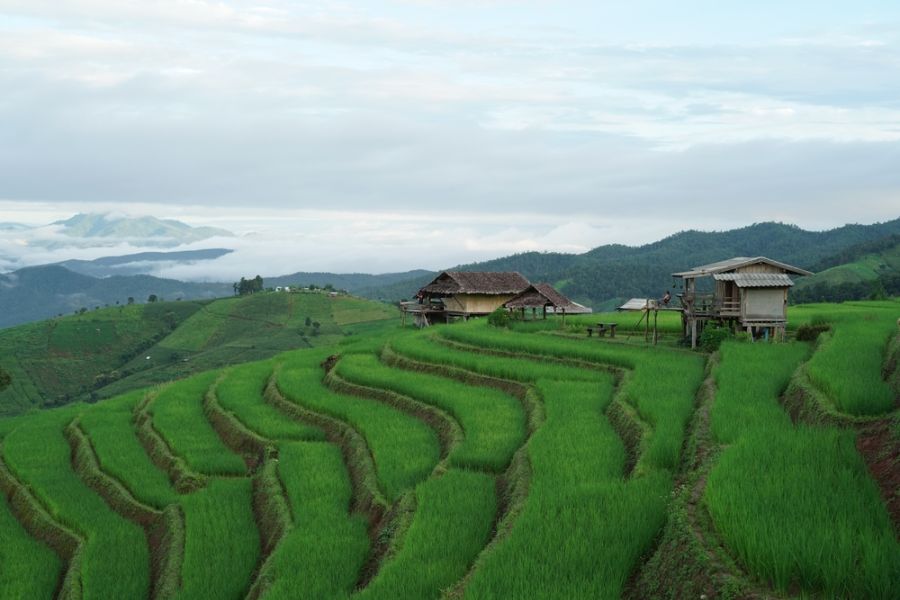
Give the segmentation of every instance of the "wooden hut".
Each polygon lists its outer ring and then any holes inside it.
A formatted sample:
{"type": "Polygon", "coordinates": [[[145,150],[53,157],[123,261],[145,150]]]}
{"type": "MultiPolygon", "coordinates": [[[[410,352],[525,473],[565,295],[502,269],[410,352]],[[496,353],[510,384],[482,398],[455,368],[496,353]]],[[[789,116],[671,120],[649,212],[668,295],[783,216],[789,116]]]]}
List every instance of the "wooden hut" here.
{"type": "Polygon", "coordinates": [[[573,302],[550,285],[546,283],[531,284],[524,290],[502,305],[511,311],[520,310],[524,319],[527,309],[531,309],[532,318],[536,318],[537,310],[541,311],[542,318],[546,319],[548,309],[554,313],[561,314],[564,320],[566,314],[583,313],[588,313],[592,310],[573,302]]]}
{"type": "Polygon", "coordinates": [[[418,325],[426,325],[438,321],[447,321],[457,318],[467,318],[471,316],[487,315],[530,286],[529,281],[517,272],[479,272],[445,271],[440,274],[431,282],[419,290],[416,301],[400,303],[404,318],[407,313],[412,313],[418,325]]]}
{"type": "Polygon", "coordinates": [[[722,322],[744,328],[752,335],[758,334],[783,338],[787,319],[787,305],[788,289],[794,285],[790,275],[799,276],[812,275],[809,271],[764,257],[737,257],[696,267],[688,271],[672,274],[683,281],[683,292],[676,294],[681,299],[684,333],[691,336],[692,347],[696,347],[698,335],[708,321],[722,322]],[[705,291],[698,284],[698,280],[709,278],[705,291]]]}

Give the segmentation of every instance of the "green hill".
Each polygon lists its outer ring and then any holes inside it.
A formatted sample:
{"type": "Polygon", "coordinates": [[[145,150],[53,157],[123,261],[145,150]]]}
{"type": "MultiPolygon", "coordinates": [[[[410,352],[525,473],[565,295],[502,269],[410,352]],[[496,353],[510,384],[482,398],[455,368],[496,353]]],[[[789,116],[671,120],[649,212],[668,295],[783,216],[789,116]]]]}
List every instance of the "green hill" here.
{"type": "MultiPolygon", "coordinates": [[[[896,329],[897,301],[793,306],[792,323],[829,325],[817,342],[753,343],[731,336],[714,355],[684,350],[671,335],[655,346],[638,339],[585,337],[584,328],[596,315],[490,327],[484,319],[416,330],[367,319],[391,313],[359,299],[273,293],[196,305],[137,362],[166,349],[195,363],[218,348],[234,348],[238,359],[309,334],[306,317],[320,319],[318,340],[339,342],[200,373],[93,403],[77,403],[0,420],[0,598],[261,598],[469,599],[592,598],[896,598],[900,585],[896,472],[900,342],[896,329]]],[[[72,354],[109,348],[119,330],[102,324],[100,310],[96,320],[73,320],[58,344],[72,354]],[[98,339],[84,345],[90,325],[98,339]]],[[[134,323],[151,317],[129,308],[134,323]]]]}
{"type": "Polygon", "coordinates": [[[204,370],[245,361],[265,358],[286,350],[331,344],[369,322],[383,321],[395,315],[396,309],[384,304],[343,295],[334,297],[323,293],[276,293],[272,292],[210,301],[163,302],[112,307],[0,330],[0,363],[12,376],[12,385],[0,394],[0,414],[16,414],[32,408],[64,404],[72,401],[97,399],[204,370]]]}
{"type": "Polygon", "coordinates": [[[900,295],[900,235],[892,235],[880,240],[855,246],[820,263],[814,276],[800,279],[792,292],[792,300],[797,303],[808,302],[837,302],[862,299],[872,297],[900,295]]]}

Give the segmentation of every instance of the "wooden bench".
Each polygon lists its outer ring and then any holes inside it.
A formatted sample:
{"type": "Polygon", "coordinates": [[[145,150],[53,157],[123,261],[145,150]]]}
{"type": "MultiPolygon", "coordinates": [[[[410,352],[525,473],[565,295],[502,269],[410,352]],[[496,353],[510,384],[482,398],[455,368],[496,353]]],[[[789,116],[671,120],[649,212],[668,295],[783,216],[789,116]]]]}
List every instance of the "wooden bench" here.
{"type": "Polygon", "coordinates": [[[592,337],[595,328],[599,337],[604,337],[607,331],[609,331],[611,339],[615,337],[617,323],[597,323],[596,326],[588,326],[587,331],[588,337],[592,337]]]}

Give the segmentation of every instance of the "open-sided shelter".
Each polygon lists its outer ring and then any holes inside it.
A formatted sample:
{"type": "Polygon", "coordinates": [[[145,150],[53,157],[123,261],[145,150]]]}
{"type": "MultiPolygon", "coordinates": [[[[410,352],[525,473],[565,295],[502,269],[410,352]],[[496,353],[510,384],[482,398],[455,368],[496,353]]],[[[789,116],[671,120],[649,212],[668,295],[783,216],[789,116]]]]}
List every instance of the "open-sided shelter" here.
{"type": "Polygon", "coordinates": [[[526,310],[531,309],[533,319],[539,309],[543,318],[546,318],[548,309],[554,313],[562,315],[564,320],[566,314],[587,313],[593,312],[590,309],[572,301],[547,283],[531,284],[524,290],[502,305],[511,311],[520,310],[524,318],[526,310]]]}

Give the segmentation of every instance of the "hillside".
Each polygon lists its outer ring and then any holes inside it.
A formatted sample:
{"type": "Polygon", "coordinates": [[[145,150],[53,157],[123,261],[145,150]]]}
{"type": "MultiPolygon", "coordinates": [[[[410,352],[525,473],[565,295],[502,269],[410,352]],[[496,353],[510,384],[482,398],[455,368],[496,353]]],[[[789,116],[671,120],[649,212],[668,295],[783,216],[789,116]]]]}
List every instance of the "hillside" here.
{"type": "Polygon", "coordinates": [[[57,264],[37,267],[31,267],[0,275],[0,306],[4,307],[0,315],[0,328],[42,319],[71,314],[81,308],[91,310],[108,305],[125,304],[130,296],[137,302],[145,302],[151,294],[164,299],[208,299],[233,294],[232,284],[217,284],[185,282],[146,275],[119,275],[100,278],[75,272],[57,264]]]}
{"type": "Polygon", "coordinates": [[[65,404],[73,401],[101,398],[200,371],[234,363],[265,358],[284,350],[332,344],[369,322],[383,321],[395,315],[395,309],[383,304],[347,296],[331,297],[325,294],[262,293],[250,296],[226,298],[203,302],[191,301],[122,305],[0,330],[0,364],[13,375],[13,386],[0,393],[0,414],[17,414],[30,408],[65,404]]]}
{"type": "MultiPolygon", "coordinates": [[[[617,244],[601,246],[581,255],[531,252],[455,267],[459,270],[478,271],[518,271],[531,281],[546,281],[554,284],[576,301],[601,309],[610,308],[627,298],[661,295],[671,284],[671,273],[734,256],[768,256],[805,268],[811,268],[821,261],[864,243],[883,239],[888,236],[900,234],[900,218],[886,223],[867,225],[849,225],[823,232],[806,231],[795,226],[778,223],[761,223],[738,229],[720,232],[685,231],[647,245],[632,247],[617,244]]],[[[361,295],[381,299],[396,299],[410,297],[429,277],[422,275],[404,282],[358,291],[361,295]]]]}
{"type": "MultiPolygon", "coordinates": [[[[886,223],[867,225],[850,225],[824,232],[805,231],[795,226],[776,223],[763,223],[724,232],[686,231],[644,246],[605,245],[580,255],[530,252],[452,268],[461,270],[518,271],[532,281],[553,283],[573,299],[597,309],[607,309],[630,297],[661,295],[671,284],[671,273],[728,257],[765,255],[815,271],[836,265],[835,259],[857,260],[862,249],[883,243],[892,236],[900,235],[900,218],[886,223]]],[[[153,294],[167,298],[198,299],[220,297],[232,293],[232,283],[183,282],[142,275],[105,277],[124,268],[140,269],[141,254],[28,268],[0,276],[0,304],[9,308],[0,315],[0,327],[71,313],[79,308],[123,302],[130,296],[140,301],[153,294]],[[80,274],[64,269],[63,264],[80,274]]],[[[392,303],[410,297],[437,274],[426,269],[374,275],[358,273],[299,272],[287,275],[262,274],[267,287],[288,285],[321,286],[329,284],[359,296],[392,303]]],[[[179,260],[206,260],[214,258],[224,250],[211,249],[174,256],[179,260]]],[[[146,260],[166,260],[166,253],[147,253],[146,260]]],[[[839,299],[830,295],[811,299],[839,299]]],[[[867,293],[847,297],[869,297],[867,293]]]]}
{"type": "MultiPolygon", "coordinates": [[[[636,340],[584,337],[584,326],[596,316],[522,323],[501,331],[480,320],[417,331],[391,326],[344,338],[333,346],[295,350],[87,404],[75,404],[0,421],[0,572],[16,574],[0,585],[0,598],[328,598],[409,599],[652,598],[842,597],[892,600],[900,587],[896,466],[883,458],[897,455],[899,370],[882,374],[883,364],[898,365],[897,301],[792,307],[792,322],[829,324],[818,344],[794,340],[770,345],[727,338],[715,355],[684,351],[670,335],[657,347],[636,340]]],[[[170,348],[199,353],[262,329],[277,337],[278,325],[299,324],[311,309],[334,316],[334,326],[371,315],[366,301],[318,296],[311,304],[280,303],[289,293],[254,296],[244,313],[240,299],[198,308],[164,340],[170,348]]]]}
{"type": "Polygon", "coordinates": [[[900,235],[893,235],[882,239],[854,246],[817,264],[815,275],[800,279],[792,292],[792,300],[797,303],[806,302],[835,302],[868,298],[872,296],[893,296],[900,295],[900,235]]]}

